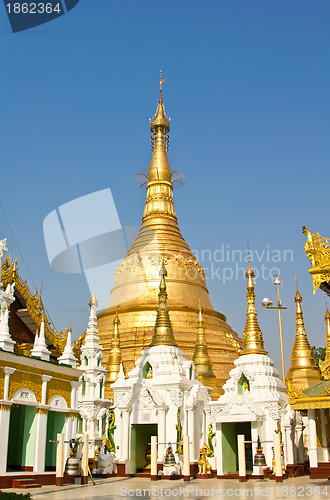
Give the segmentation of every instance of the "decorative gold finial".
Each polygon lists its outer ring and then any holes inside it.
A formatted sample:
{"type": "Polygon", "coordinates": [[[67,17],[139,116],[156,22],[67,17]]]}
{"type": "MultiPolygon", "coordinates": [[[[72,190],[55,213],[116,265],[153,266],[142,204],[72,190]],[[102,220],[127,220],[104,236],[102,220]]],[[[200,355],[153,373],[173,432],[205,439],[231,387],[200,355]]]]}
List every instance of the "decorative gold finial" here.
{"type": "Polygon", "coordinates": [[[302,297],[299,291],[297,280],[296,281],[296,293],[293,301],[296,302],[296,330],[295,339],[291,354],[290,365],[286,379],[289,391],[293,389],[305,389],[313,385],[321,380],[320,374],[315,362],[315,357],[308,340],[305,328],[301,304],[302,302],[302,297]]]}
{"type": "Polygon", "coordinates": [[[247,283],[247,301],[248,305],[246,314],[247,318],[243,335],[243,349],[240,353],[241,355],[252,354],[263,354],[267,355],[267,352],[264,348],[263,336],[257,320],[257,313],[255,305],[254,283],[253,279],[255,275],[252,268],[249,260],[246,273],[247,283]]]}
{"type": "Polygon", "coordinates": [[[151,347],[158,345],[169,345],[176,346],[173,331],[171,324],[167,303],[167,299],[168,295],[166,289],[166,280],[167,272],[165,264],[165,260],[163,256],[161,262],[160,276],[161,280],[160,279],[159,293],[158,295],[159,299],[159,303],[157,311],[157,315],[156,320],[153,337],[150,346],[151,347]]]}
{"type": "Polygon", "coordinates": [[[118,306],[117,308],[115,317],[113,321],[114,328],[111,343],[110,353],[107,365],[108,376],[107,379],[110,383],[110,384],[116,381],[122,361],[122,355],[120,347],[119,327],[120,323],[118,312],[118,306]]]}
{"type": "Polygon", "coordinates": [[[211,395],[212,399],[217,399],[223,392],[219,383],[214,374],[211,361],[208,352],[205,334],[205,326],[203,318],[203,310],[201,301],[199,298],[198,310],[197,308],[198,318],[197,335],[193,360],[198,378],[204,385],[213,388],[211,395]]]}
{"type": "Polygon", "coordinates": [[[92,296],[89,302],[89,306],[91,309],[92,305],[95,305],[96,308],[98,305],[98,301],[96,297],[95,290],[95,288],[94,288],[92,296]]]}

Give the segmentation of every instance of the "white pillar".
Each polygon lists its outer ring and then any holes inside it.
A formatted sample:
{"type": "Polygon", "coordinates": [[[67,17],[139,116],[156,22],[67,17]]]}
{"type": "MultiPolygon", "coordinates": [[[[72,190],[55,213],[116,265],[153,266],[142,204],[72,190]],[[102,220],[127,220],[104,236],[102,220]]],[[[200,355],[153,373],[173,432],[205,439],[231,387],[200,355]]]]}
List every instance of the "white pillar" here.
{"type": "Polygon", "coordinates": [[[84,434],[82,438],[82,448],[81,469],[81,484],[87,484],[88,482],[88,444],[89,438],[88,434],[84,434]]]}
{"type": "Polygon", "coordinates": [[[46,409],[38,408],[36,415],[36,423],[35,430],[36,428],[35,441],[35,448],[34,461],[33,472],[38,473],[45,472],[45,452],[47,444],[46,440],[47,434],[47,428],[48,410],[46,409]]]}
{"type": "Polygon", "coordinates": [[[122,432],[121,436],[122,440],[121,453],[120,452],[121,461],[125,461],[128,460],[129,456],[129,430],[130,432],[129,425],[129,414],[127,410],[123,410],[122,421],[122,432]]]}
{"type": "Polygon", "coordinates": [[[11,405],[0,404],[0,430],[1,442],[0,465],[0,475],[5,474],[7,469],[7,463],[8,445],[9,431],[10,415],[11,405]]]}
{"type": "Polygon", "coordinates": [[[215,451],[216,462],[217,476],[222,476],[223,474],[223,466],[222,445],[222,433],[221,424],[215,424],[216,426],[216,453],[215,451]]]}
{"type": "Polygon", "coordinates": [[[275,432],[274,435],[274,448],[275,468],[275,473],[276,481],[281,482],[282,480],[282,471],[281,450],[281,438],[280,433],[275,432]]]}
{"type": "Polygon", "coordinates": [[[9,385],[10,375],[16,371],[16,369],[11,367],[5,367],[3,368],[5,376],[4,383],[4,400],[9,400],[9,385]]]}
{"type": "Polygon", "coordinates": [[[183,436],[183,469],[184,481],[190,481],[190,454],[189,439],[189,435],[185,435],[187,436],[183,436]]]}
{"type": "Polygon", "coordinates": [[[193,463],[195,460],[195,417],[193,409],[189,409],[188,412],[188,434],[190,437],[191,442],[190,443],[190,458],[193,463]]]}
{"type": "Polygon", "coordinates": [[[321,425],[322,435],[323,461],[328,462],[329,458],[328,447],[327,437],[326,426],[325,411],[324,409],[320,409],[320,415],[321,425]]]}
{"type": "Polygon", "coordinates": [[[238,454],[239,474],[239,482],[245,482],[246,480],[246,469],[245,448],[245,435],[237,435],[238,454]]]}
{"type": "Polygon", "coordinates": [[[317,455],[317,434],[316,425],[315,410],[313,409],[309,409],[308,412],[309,434],[309,457],[310,467],[316,467],[318,466],[317,455]]]}
{"type": "Polygon", "coordinates": [[[78,427],[78,415],[74,415],[76,416],[72,416],[72,437],[75,438],[76,438],[78,427]]]}
{"type": "Polygon", "coordinates": [[[305,460],[304,453],[303,430],[303,426],[301,423],[297,423],[295,427],[295,443],[297,458],[298,464],[304,464],[305,460]]]}
{"type": "Polygon", "coordinates": [[[157,478],[157,460],[158,456],[157,451],[157,436],[151,436],[151,480],[156,480],[157,478]]]}
{"type": "Polygon", "coordinates": [[[77,409],[77,396],[78,388],[81,384],[81,382],[71,381],[71,408],[73,409],[77,409]]]}
{"type": "Polygon", "coordinates": [[[65,462],[64,457],[64,435],[62,432],[61,434],[57,434],[57,441],[56,462],[56,485],[58,486],[62,486],[63,484],[63,479],[65,462]]]}
{"type": "Polygon", "coordinates": [[[286,465],[291,464],[289,465],[294,464],[293,445],[294,445],[292,437],[292,434],[294,434],[294,432],[291,426],[285,426],[284,429],[285,442],[286,456],[286,465]]]}
{"type": "Polygon", "coordinates": [[[47,384],[52,378],[52,377],[47,375],[43,375],[41,376],[42,380],[42,390],[41,403],[42,405],[46,405],[47,388],[47,384]]]}
{"type": "Polygon", "coordinates": [[[165,410],[163,409],[159,409],[158,412],[158,436],[159,440],[158,449],[160,460],[162,459],[166,445],[166,425],[165,410]]]}

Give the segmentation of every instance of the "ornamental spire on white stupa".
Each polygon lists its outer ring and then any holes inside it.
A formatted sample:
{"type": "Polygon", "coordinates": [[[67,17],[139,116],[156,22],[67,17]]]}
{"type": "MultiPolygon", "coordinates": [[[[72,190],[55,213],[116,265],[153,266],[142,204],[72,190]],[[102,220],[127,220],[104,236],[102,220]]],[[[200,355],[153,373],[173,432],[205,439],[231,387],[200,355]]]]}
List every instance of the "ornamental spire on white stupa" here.
{"type": "Polygon", "coordinates": [[[40,327],[40,332],[38,336],[36,332],[33,349],[31,351],[31,357],[40,358],[40,359],[45,361],[49,361],[51,353],[47,347],[44,330],[44,316],[42,316],[42,319],[40,327]]]}
{"type": "Polygon", "coordinates": [[[72,333],[71,324],[68,329],[66,346],[65,347],[62,354],[58,359],[59,364],[68,365],[72,367],[72,368],[76,368],[77,360],[77,359],[74,355],[72,348],[72,333]]]}
{"type": "Polygon", "coordinates": [[[93,348],[102,349],[99,343],[100,339],[99,338],[99,334],[97,324],[97,319],[96,310],[98,303],[94,290],[91,298],[89,302],[90,312],[88,326],[86,333],[85,342],[83,347],[88,348],[93,348]]]}

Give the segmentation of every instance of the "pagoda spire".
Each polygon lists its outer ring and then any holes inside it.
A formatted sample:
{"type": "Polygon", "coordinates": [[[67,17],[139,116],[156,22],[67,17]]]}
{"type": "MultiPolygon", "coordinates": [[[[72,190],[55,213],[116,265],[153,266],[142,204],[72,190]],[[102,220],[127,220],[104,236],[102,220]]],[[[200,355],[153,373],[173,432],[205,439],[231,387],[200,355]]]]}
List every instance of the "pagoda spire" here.
{"type": "Polygon", "coordinates": [[[203,318],[203,311],[202,304],[199,298],[199,304],[197,312],[198,312],[199,318],[197,329],[197,334],[194,354],[193,359],[197,375],[199,379],[201,379],[206,376],[207,377],[215,377],[214,373],[213,373],[211,361],[209,357],[207,347],[205,333],[205,326],[203,318]]]}
{"type": "Polygon", "coordinates": [[[72,368],[76,368],[77,363],[77,359],[74,355],[72,348],[72,332],[71,323],[70,325],[67,334],[67,341],[64,349],[62,354],[58,359],[59,364],[62,364],[71,366],[72,368]]]}
{"type": "Polygon", "coordinates": [[[219,383],[214,374],[211,361],[208,352],[205,334],[205,325],[203,317],[203,310],[200,298],[197,312],[199,317],[197,328],[197,334],[194,354],[193,356],[193,360],[198,379],[204,385],[212,388],[211,395],[212,399],[217,399],[223,392],[219,383]]]}
{"type": "Polygon", "coordinates": [[[144,213],[142,221],[144,222],[148,217],[153,216],[165,215],[173,219],[177,222],[173,201],[173,196],[172,173],[167,156],[169,142],[170,120],[166,114],[163,99],[162,83],[166,80],[162,78],[162,72],[160,72],[160,93],[159,100],[156,112],[152,120],[150,120],[151,140],[151,146],[153,154],[148,172],[147,199],[144,213]]]}
{"type": "Polygon", "coordinates": [[[120,321],[118,315],[118,308],[117,308],[115,317],[113,321],[114,329],[111,343],[110,354],[107,366],[108,377],[107,379],[110,384],[116,381],[122,362],[122,356],[120,346],[119,329],[120,321]]]}
{"type": "Polygon", "coordinates": [[[315,357],[308,340],[305,328],[301,304],[302,302],[302,297],[299,291],[297,282],[296,287],[296,293],[294,300],[296,303],[296,330],[295,339],[291,354],[290,365],[287,375],[287,381],[289,390],[296,389],[305,389],[315,384],[321,380],[321,377],[315,361],[315,357]]]}
{"type": "Polygon", "coordinates": [[[255,275],[249,261],[246,273],[247,283],[247,305],[246,322],[243,337],[243,349],[240,353],[240,355],[253,354],[262,354],[266,355],[268,354],[264,347],[263,336],[260,327],[258,323],[257,314],[255,303],[254,284],[253,279],[255,275]]]}
{"type": "Polygon", "coordinates": [[[99,341],[100,341],[98,332],[97,321],[96,308],[97,310],[98,302],[94,290],[91,298],[89,302],[90,312],[88,326],[86,333],[85,341],[84,346],[90,348],[99,348],[99,341]]]}
{"type": "Polygon", "coordinates": [[[151,347],[158,345],[167,345],[176,346],[173,331],[171,324],[167,303],[167,299],[168,295],[166,289],[166,282],[167,270],[166,270],[164,257],[162,257],[160,275],[161,279],[160,282],[159,291],[158,298],[159,296],[159,301],[156,320],[153,337],[150,346],[151,347]]]}
{"type": "Polygon", "coordinates": [[[31,357],[39,358],[42,360],[49,361],[51,352],[49,350],[47,346],[45,337],[44,328],[44,313],[42,313],[42,318],[41,322],[39,335],[36,334],[33,348],[31,351],[31,357]]]}

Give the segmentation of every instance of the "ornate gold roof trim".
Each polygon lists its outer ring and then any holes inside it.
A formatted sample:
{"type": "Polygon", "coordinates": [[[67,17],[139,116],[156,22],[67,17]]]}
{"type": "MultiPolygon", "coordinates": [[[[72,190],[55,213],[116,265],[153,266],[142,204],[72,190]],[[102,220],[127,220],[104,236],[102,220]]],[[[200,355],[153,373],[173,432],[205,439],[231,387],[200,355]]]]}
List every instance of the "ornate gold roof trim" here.
{"type": "Polygon", "coordinates": [[[330,296],[330,288],[328,284],[330,280],[330,245],[329,241],[330,239],[322,237],[317,232],[313,233],[307,230],[307,226],[303,226],[302,230],[304,235],[307,236],[307,240],[305,244],[304,249],[311,263],[311,268],[308,270],[312,277],[313,281],[313,294],[320,288],[330,296]]]}
{"type": "Polygon", "coordinates": [[[16,259],[11,266],[10,263],[10,256],[9,254],[3,265],[1,281],[2,281],[4,287],[15,282],[15,288],[21,295],[26,302],[26,306],[29,314],[39,328],[44,314],[45,335],[53,345],[60,355],[61,354],[66,344],[67,336],[67,330],[59,332],[52,326],[47,316],[44,312],[42,308],[41,296],[36,291],[33,295],[26,281],[23,281],[18,272],[16,259]]]}

